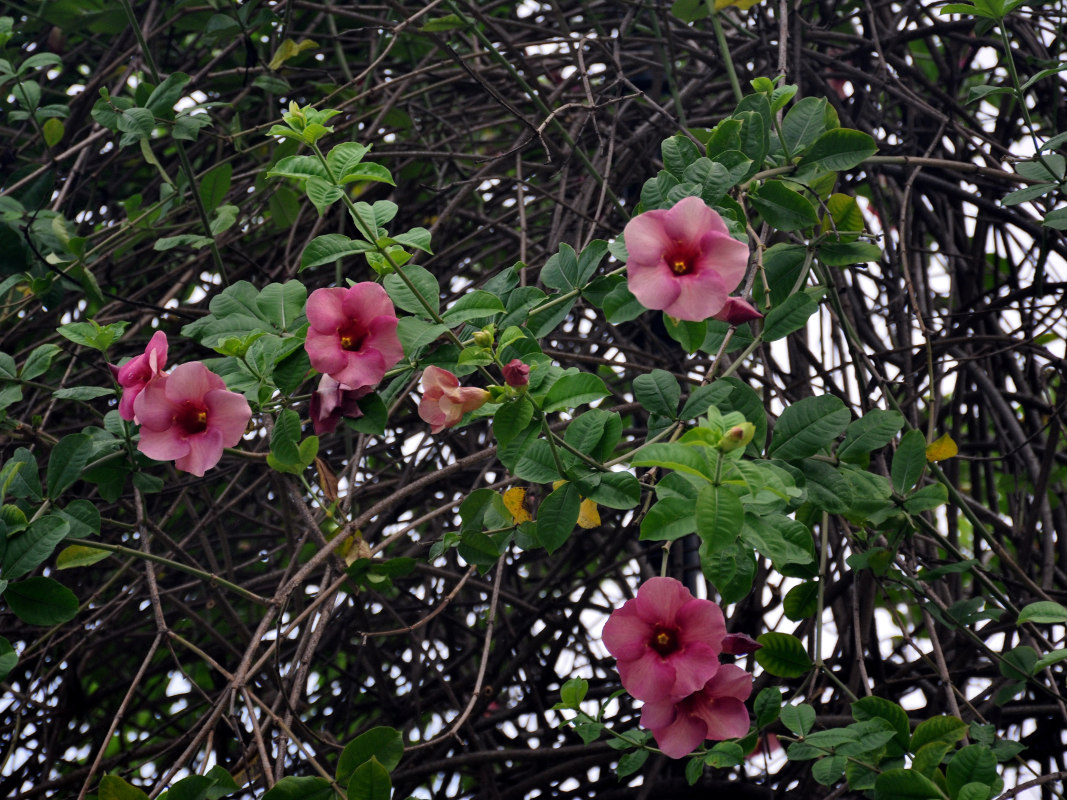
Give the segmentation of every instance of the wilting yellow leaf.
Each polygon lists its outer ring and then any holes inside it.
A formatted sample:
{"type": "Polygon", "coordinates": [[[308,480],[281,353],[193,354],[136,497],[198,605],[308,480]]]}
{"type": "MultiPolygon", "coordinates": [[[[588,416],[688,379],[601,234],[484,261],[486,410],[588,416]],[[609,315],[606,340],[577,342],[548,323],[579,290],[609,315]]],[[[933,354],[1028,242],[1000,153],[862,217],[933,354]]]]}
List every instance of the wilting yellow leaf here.
{"type": "Polygon", "coordinates": [[[526,489],[519,487],[513,487],[506,490],[503,494],[503,500],[515,523],[518,524],[531,521],[531,516],[525,507],[526,489]]]}
{"type": "Polygon", "coordinates": [[[958,454],[958,446],[947,432],[926,447],[926,458],[928,462],[937,462],[951,458],[958,454]]]}
{"type": "Polygon", "coordinates": [[[581,501],[579,515],[577,522],[579,526],[584,529],[591,529],[601,526],[601,521],[596,502],[588,498],[581,501]]]}

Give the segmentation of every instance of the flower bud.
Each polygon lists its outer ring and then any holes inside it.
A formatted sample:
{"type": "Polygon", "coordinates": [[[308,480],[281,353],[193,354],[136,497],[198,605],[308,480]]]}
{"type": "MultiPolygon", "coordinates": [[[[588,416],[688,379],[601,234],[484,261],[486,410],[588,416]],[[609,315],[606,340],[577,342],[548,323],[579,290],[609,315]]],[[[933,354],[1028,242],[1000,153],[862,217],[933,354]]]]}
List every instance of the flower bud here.
{"type": "Polygon", "coordinates": [[[754,652],[763,646],[748,635],[741,633],[734,633],[725,635],[722,641],[722,652],[731,655],[745,655],[754,652]]]}
{"type": "Polygon", "coordinates": [[[485,330],[478,330],[473,335],[473,339],[476,345],[484,348],[491,347],[493,343],[493,334],[485,330]]]}
{"type": "Polygon", "coordinates": [[[725,432],[719,443],[719,449],[723,452],[730,452],[737,449],[746,447],[753,439],[755,432],[755,426],[751,423],[745,422],[732,427],[725,432]]]}
{"type": "Polygon", "coordinates": [[[502,367],[502,369],[505,380],[508,386],[516,388],[526,386],[529,381],[530,366],[518,359],[514,359],[502,367]]]}

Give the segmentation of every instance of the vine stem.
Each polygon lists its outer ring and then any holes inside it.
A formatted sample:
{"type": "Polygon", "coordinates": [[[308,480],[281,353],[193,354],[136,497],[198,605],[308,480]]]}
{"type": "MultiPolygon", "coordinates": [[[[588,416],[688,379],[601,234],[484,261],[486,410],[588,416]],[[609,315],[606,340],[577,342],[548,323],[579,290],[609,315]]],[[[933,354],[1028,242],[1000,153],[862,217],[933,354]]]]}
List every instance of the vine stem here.
{"type": "Polygon", "coordinates": [[[110,552],[157,563],[178,571],[201,578],[211,584],[225,588],[255,603],[266,606],[273,605],[272,601],[256,594],[215,574],[189,566],[165,557],[122,546],[93,540],[77,538],[64,539],[67,543],[110,552]]]}

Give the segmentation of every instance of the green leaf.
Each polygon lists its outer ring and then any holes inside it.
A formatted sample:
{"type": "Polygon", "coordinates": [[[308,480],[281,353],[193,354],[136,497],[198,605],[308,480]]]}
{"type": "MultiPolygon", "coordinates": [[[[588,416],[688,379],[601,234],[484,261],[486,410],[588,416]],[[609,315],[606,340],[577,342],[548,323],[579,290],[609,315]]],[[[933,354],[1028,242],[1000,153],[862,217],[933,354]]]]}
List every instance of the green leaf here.
{"type": "Polygon", "coordinates": [[[167,117],[173,110],[174,106],[184,93],[185,87],[191,76],[178,72],[170,75],[161,82],[151,93],[144,105],[157,117],[167,117]]]}
{"type": "Polygon", "coordinates": [[[947,784],[950,796],[957,797],[963,786],[972,783],[979,783],[989,787],[997,778],[997,761],[990,748],[980,744],[973,744],[962,748],[951,758],[946,769],[947,784]]]}
{"type": "Polygon", "coordinates": [[[321,217],[328,207],[343,197],[343,190],[324,179],[316,177],[309,177],[306,183],[305,192],[315,207],[320,217],[321,217]]]}
{"type": "Polygon", "coordinates": [[[703,488],[698,495],[695,508],[697,532],[704,543],[709,553],[719,552],[736,542],[740,534],[745,515],[743,506],[735,493],[725,486],[710,485],[703,488]]]}
{"type": "Polygon", "coordinates": [[[672,541],[695,532],[696,528],[693,501],[687,498],[677,497],[666,497],[653,504],[641,522],[639,540],[672,541]]]}
{"type": "Polygon", "coordinates": [[[577,487],[571,482],[567,482],[551,493],[542,501],[538,509],[536,535],[537,541],[551,554],[564,544],[573,532],[578,519],[581,501],[577,487]]]}
{"type": "Polygon", "coordinates": [[[58,554],[56,560],[56,568],[60,570],[93,565],[105,559],[111,554],[109,551],[82,545],[69,545],[58,554]]]}
{"type": "Polygon", "coordinates": [[[1012,206],[1038,198],[1050,193],[1058,188],[1056,183],[1044,183],[1038,185],[1030,186],[1014,191],[1004,197],[1001,202],[1005,206],[1012,206]]]}
{"type": "Polygon", "coordinates": [[[963,738],[967,733],[968,725],[956,716],[939,715],[930,718],[920,723],[912,734],[910,739],[909,750],[916,753],[927,744],[938,742],[953,744],[963,738]]]}
{"type": "Polygon", "coordinates": [[[814,207],[810,201],[778,180],[769,180],[749,194],[750,203],[760,214],[766,222],[779,231],[788,232],[814,227],[819,221],[814,207]]]}
{"type": "Polygon", "coordinates": [[[818,304],[807,292],[799,292],[786,298],[786,300],[773,308],[766,315],[761,339],[768,342],[783,338],[789,334],[804,327],[811,316],[818,311],[818,304]]]}
{"type": "Polygon", "coordinates": [[[374,249],[373,245],[363,241],[354,240],[341,234],[326,234],[315,237],[305,248],[302,255],[300,271],[334,262],[342,258],[363,253],[374,249]]]}
{"type": "Polygon", "coordinates": [[[758,636],[757,640],[762,646],[755,654],[755,659],[760,666],[771,675],[784,678],[796,678],[807,674],[813,665],[802,643],[794,636],[782,633],[770,632],[758,636]]]}
{"type": "MultiPolygon", "coordinates": [[[[785,409],[777,421],[768,450],[769,455],[786,460],[791,460],[809,457],[827,449],[849,423],[851,415],[840,399],[833,395],[820,395],[805,398],[785,409]]],[[[925,448],[922,455],[925,459],[925,448]]]]}
{"type": "Polygon", "coordinates": [[[926,468],[926,438],[920,431],[912,430],[904,434],[893,457],[891,468],[891,477],[894,490],[901,493],[906,493],[916,485],[921,478],[926,468]]]}
{"type": "Polygon", "coordinates": [[[883,698],[872,696],[860,699],[852,704],[851,708],[853,716],[859,723],[877,718],[885,720],[893,726],[895,733],[893,740],[899,748],[900,753],[905,752],[909,746],[910,736],[910,728],[907,713],[897,704],[883,698]]]}
{"type": "Polygon", "coordinates": [[[27,381],[32,380],[48,370],[55,355],[60,352],[60,348],[54,344],[44,344],[35,348],[27,358],[19,374],[20,379],[27,381]]]}
{"type": "Polygon", "coordinates": [[[148,795],[138,788],[133,786],[117,775],[107,775],[101,779],[97,793],[98,800],[148,800],[148,795]]]}
{"type": "Polygon", "coordinates": [[[641,749],[626,753],[619,758],[618,764],[616,770],[617,775],[620,779],[628,776],[636,772],[640,769],[651,754],[649,750],[641,749]]]}
{"type": "Polygon", "coordinates": [[[874,786],[877,797],[881,800],[924,800],[928,798],[942,798],[943,796],[935,784],[918,772],[910,769],[894,768],[882,772],[876,779],[874,786]]]}
{"type": "Polygon", "coordinates": [[[777,687],[771,686],[762,689],[754,700],[753,707],[756,728],[763,728],[777,721],[783,708],[781,690],[777,687]]]}
{"type": "Polygon", "coordinates": [[[841,242],[827,241],[820,245],[817,251],[817,256],[825,265],[833,267],[841,267],[881,260],[883,253],[879,246],[866,242],[841,242]]]}
{"type": "Polygon", "coordinates": [[[31,625],[47,627],[64,623],[74,618],[78,610],[78,601],[73,592],[53,579],[45,577],[34,577],[26,580],[9,584],[3,596],[9,605],[12,612],[24,622],[31,625]]]}
{"type": "Polygon", "coordinates": [[[18,656],[11,644],[5,637],[0,636],[0,681],[5,681],[10,673],[18,663],[18,656]]]}
{"type": "Polygon", "coordinates": [[[634,398],[646,411],[673,419],[677,419],[677,411],[680,398],[680,389],[677,379],[667,371],[657,369],[647,374],[640,375],[633,380],[634,398]]]}
{"type": "Polygon", "coordinates": [[[26,574],[50,557],[57,544],[69,534],[70,526],[68,522],[57,515],[49,514],[37,519],[24,531],[8,539],[6,549],[3,553],[3,566],[1,571],[6,580],[13,580],[26,574]]]}
{"type": "Polygon", "coordinates": [[[377,726],[358,736],[346,745],[340,757],[336,770],[336,781],[343,786],[346,785],[357,767],[375,758],[386,771],[392,771],[401,760],[403,753],[403,740],[400,732],[390,727],[377,726]]]}
{"type": "Polygon", "coordinates": [[[483,575],[496,563],[500,556],[500,549],[494,541],[483,532],[475,530],[464,530],[461,535],[460,541],[457,551],[460,557],[470,564],[476,566],[483,575]]]}
{"type": "Polygon", "coordinates": [[[206,210],[209,214],[221,205],[230,189],[232,173],[232,166],[230,162],[222,162],[213,168],[200,180],[199,193],[206,210]]]}
{"type": "Polygon", "coordinates": [[[268,284],[255,298],[255,306],[261,318],[267,320],[275,327],[281,330],[292,330],[297,320],[302,320],[307,298],[307,289],[300,281],[290,280],[283,284],[277,283],[268,284]]]}
{"type": "Polygon", "coordinates": [[[542,404],[542,410],[546,413],[564,410],[570,410],[587,403],[603,398],[609,394],[602,379],[590,373],[564,374],[551,386],[542,404]]]}
{"type": "Polygon", "coordinates": [[[842,755],[836,755],[821,759],[812,766],[812,777],[819,783],[825,786],[831,786],[841,779],[844,773],[847,762],[847,758],[842,755]]]}
{"type": "Polygon", "coordinates": [[[86,401],[108,395],[115,395],[115,390],[111,388],[92,386],[81,386],[77,387],[71,387],[57,390],[53,393],[53,397],[60,399],[66,399],[82,401],[86,401]]]}
{"type": "Polygon", "coordinates": [[[440,309],[440,289],[436,277],[423,267],[409,263],[400,270],[412,285],[419,296],[414,293],[399,275],[391,274],[384,279],[384,286],[391,299],[398,308],[423,317],[429,316],[423,301],[427,303],[434,313],[438,313],[440,309]]]}
{"type": "Polygon", "coordinates": [[[136,139],[148,139],[152,136],[155,126],[154,114],[149,109],[141,107],[131,107],[117,116],[117,125],[119,130],[131,135],[136,139]]]}
{"type": "Polygon", "coordinates": [[[355,769],[348,786],[347,796],[348,800],[390,800],[392,788],[388,770],[373,757],[355,769]]]}
{"type": "Polygon", "coordinates": [[[702,571],[719,593],[721,601],[724,605],[736,602],[748,595],[751,591],[757,568],[756,560],[750,548],[737,544],[718,552],[708,552],[706,545],[702,543],[699,550],[702,571]]]}
{"type": "Polygon", "coordinates": [[[320,777],[306,777],[286,776],[281,779],[269,790],[263,795],[262,800],[336,800],[336,794],[330,781],[320,777]]]}
{"type": "Polygon", "coordinates": [[[1067,207],[1063,207],[1054,210],[1046,214],[1042,223],[1044,226],[1053,228],[1057,230],[1067,230],[1067,207]]]}
{"type": "Polygon", "coordinates": [[[443,32],[466,27],[467,21],[461,16],[455,13],[451,13],[443,16],[430,19],[419,28],[420,32],[430,33],[443,32]]]}
{"type": "Polygon", "coordinates": [[[876,153],[878,149],[870,135],[856,130],[838,128],[822,134],[799,163],[800,166],[814,165],[818,170],[841,171],[850,169],[861,164],[868,158],[876,153]]]}
{"type": "Polygon", "coordinates": [[[622,421],[619,414],[601,409],[590,409],[574,419],[568,427],[564,438],[566,442],[577,450],[598,461],[608,460],[614,453],[615,447],[621,438],[622,428],[622,421]]]}
{"type": "Polygon", "coordinates": [[[404,246],[432,254],[431,243],[431,235],[429,231],[422,227],[415,227],[404,233],[391,237],[393,241],[404,246]]]}
{"type": "Polygon", "coordinates": [[[163,252],[182,246],[187,246],[198,249],[211,244],[213,240],[211,237],[195,234],[183,234],[171,237],[164,237],[159,239],[154,243],[153,247],[154,251],[163,252]]]}
{"type": "Polygon", "coordinates": [[[715,744],[705,757],[704,763],[714,768],[736,767],[744,763],[745,751],[737,742],[723,741],[715,744]]]}
{"type": "Polygon", "coordinates": [[[311,178],[318,178],[326,181],[328,177],[326,170],[316,157],[297,155],[280,159],[267,173],[267,177],[286,177],[299,180],[307,180],[311,178]]]}
{"type": "Polygon", "coordinates": [[[543,439],[537,439],[528,444],[512,471],[516,477],[534,483],[548,483],[563,478],[558,469],[549,444],[543,439]]]}
{"type": "Polygon", "coordinates": [[[781,707],[780,716],[783,725],[796,735],[801,737],[806,736],[813,730],[816,719],[815,710],[808,704],[788,704],[781,707]]]}
{"type": "Polygon", "coordinates": [[[566,681],[561,688],[561,700],[564,707],[578,710],[588,691],[588,681],[580,678],[573,678],[566,681]]]}
{"type": "Polygon", "coordinates": [[[505,311],[505,307],[495,295],[482,290],[475,290],[465,294],[444,312],[443,317],[450,325],[477,319],[482,320],[490,318],[505,311]]]}
{"type": "Polygon", "coordinates": [[[533,405],[527,397],[523,396],[513,401],[503,404],[494,415],[493,422],[493,429],[494,435],[501,446],[505,446],[529,426],[533,416],[534,409],[533,405]]]}
{"type": "Polygon", "coordinates": [[[827,102],[826,98],[806,97],[797,102],[787,113],[782,122],[783,145],[789,154],[795,156],[814,141],[826,131],[826,110],[827,102]]]}
{"type": "Polygon", "coordinates": [[[711,468],[707,461],[701,454],[700,449],[676,443],[655,443],[642,447],[631,460],[631,465],[637,467],[651,467],[655,466],[678,471],[704,478],[709,481],[713,480],[711,468]]]}
{"type": "Polygon", "coordinates": [[[854,421],[847,428],[844,439],[837,449],[837,456],[842,461],[865,465],[871,452],[888,444],[904,425],[904,418],[899,412],[875,409],[854,421]]]}
{"type": "Polygon", "coordinates": [[[600,480],[597,486],[588,492],[587,497],[600,505],[610,508],[624,510],[635,507],[641,501],[641,484],[631,473],[623,471],[614,471],[599,474],[600,480]]]}
{"type": "Polygon", "coordinates": [[[335,145],[326,156],[327,166],[336,181],[342,182],[345,175],[353,171],[371,148],[354,142],[346,142],[335,145]]]}
{"type": "Polygon", "coordinates": [[[978,782],[974,782],[963,785],[956,796],[956,800],[988,800],[992,795],[994,790],[991,786],[978,782]]]}
{"type": "Polygon", "coordinates": [[[787,618],[793,621],[799,621],[815,614],[817,610],[819,584],[813,580],[792,587],[783,599],[783,610],[787,618]]]}

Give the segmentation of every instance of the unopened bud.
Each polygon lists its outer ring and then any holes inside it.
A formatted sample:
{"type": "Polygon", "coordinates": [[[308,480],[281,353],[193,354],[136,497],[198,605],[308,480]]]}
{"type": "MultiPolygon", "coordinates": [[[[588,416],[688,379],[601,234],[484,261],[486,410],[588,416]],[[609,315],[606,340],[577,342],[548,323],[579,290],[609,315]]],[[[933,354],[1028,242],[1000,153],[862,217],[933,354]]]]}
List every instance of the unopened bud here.
{"type": "Polygon", "coordinates": [[[725,432],[719,444],[719,449],[723,452],[730,452],[734,450],[746,447],[754,438],[755,430],[754,424],[745,422],[732,427],[725,432]]]}
{"type": "Polygon", "coordinates": [[[526,386],[529,382],[530,366],[518,359],[514,359],[507,364],[503,366],[502,370],[506,383],[512,387],[521,387],[526,386]]]}
{"type": "Polygon", "coordinates": [[[722,641],[722,652],[729,655],[746,655],[759,649],[763,646],[748,635],[741,633],[733,633],[725,636],[722,641]]]}

